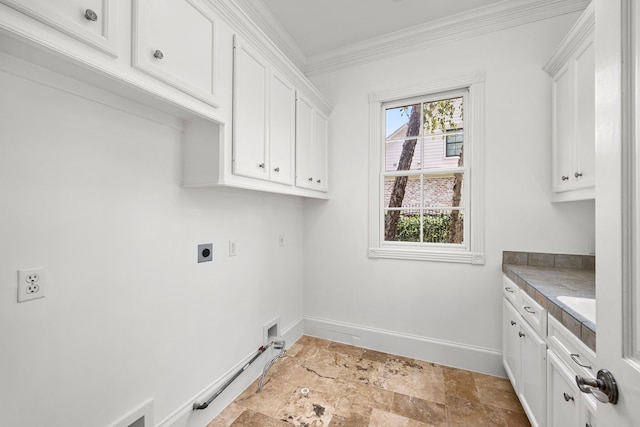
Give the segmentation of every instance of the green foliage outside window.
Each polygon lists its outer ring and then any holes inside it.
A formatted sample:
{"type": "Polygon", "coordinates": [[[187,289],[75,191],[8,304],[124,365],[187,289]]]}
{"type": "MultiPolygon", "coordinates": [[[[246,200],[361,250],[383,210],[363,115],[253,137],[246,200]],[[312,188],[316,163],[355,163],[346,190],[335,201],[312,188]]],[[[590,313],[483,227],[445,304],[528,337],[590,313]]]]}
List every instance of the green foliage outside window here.
{"type": "MultiPolygon", "coordinates": [[[[449,243],[448,239],[448,235],[451,219],[451,213],[432,213],[424,216],[424,234],[423,241],[431,243],[449,243]]],[[[396,235],[396,241],[413,242],[420,242],[420,215],[401,215],[399,219],[396,235]]]]}

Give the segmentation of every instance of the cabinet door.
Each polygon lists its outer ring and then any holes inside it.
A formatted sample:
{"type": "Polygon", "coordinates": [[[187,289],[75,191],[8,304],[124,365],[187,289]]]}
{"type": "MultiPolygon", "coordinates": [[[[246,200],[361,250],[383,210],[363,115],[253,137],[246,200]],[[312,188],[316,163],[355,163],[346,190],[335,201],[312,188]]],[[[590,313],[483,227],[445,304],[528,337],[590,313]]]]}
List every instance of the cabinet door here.
{"type": "Polygon", "coordinates": [[[576,164],[573,179],[575,179],[575,188],[583,188],[595,186],[595,96],[594,45],[591,40],[584,48],[576,58],[575,63],[576,91],[575,100],[576,118],[576,164]]]}
{"type": "Polygon", "coordinates": [[[296,106],[296,186],[304,188],[315,189],[314,183],[313,146],[313,127],[314,113],[312,104],[303,97],[298,95],[296,106]]]}
{"type": "Polygon", "coordinates": [[[134,0],[133,66],[148,74],[217,108],[214,74],[217,49],[215,41],[216,29],[208,11],[196,0],[134,0]]]}
{"type": "Polygon", "coordinates": [[[574,151],[573,108],[572,69],[568,66],[565,66],[554,79],[553,84],[553,182],[553,191],[557,192],[569,190],[571,186],[572,180],[574,151]]]}
{"type": "Polygon", "coordinates": [[[267,62],[249,46],[236,37],[234,53],[233,121],[233,173],[253,178],[268,179],[268,165],[266,160],[267,134],[267,105],[269,69],[267,62]]]}
{"type": "Polygon", "coordinates": [[[296,92],[294,86],[286,79],[275,72],[270,78],[269,113],[269,175],[271,181],[287,184],[293,184],[293,165],[295,149],[295,118],[296,92]]]}
{"type": "Polygon", "coordinates": [[[503,299],[503,365],[512,384],[517,394],[519,392],[520,370],[520,339],[519,335],[521,318],[514,306],[505,299],[503,299]]]}
{"type": "Polygon", "coordinates": [[[574,376],[555,355],[552,351],[548,351],[548,367],[547,374],[548,378],[547,399],[547,418],[549,427],[575,427],[579,426],[580,416],[580,408],[579,404],[580,392],[575,384],[574,376]]]}
{"type": "Polygon", "coordinates": [[[547,350],[546,343],[527,323],[523,321],[520,326],[521,349],[520,347],[521,361],[520,391],[519,395],[521,402],[533,426],[539,426],[541,427],[546,425],[546,388],[547,372],[546,352],[547,350]]]}
{"type": "Polygon", "coordinates": [[[328,120],[323,114],[316,110],[314,113],[314,129],[313,148],[314,180],[315,189],[322,191],[327,191],[328,189],[327,171],[328,141],[328,120]]]}
{"type": "Polygon", "coordinates": [[[117,0],[0,0],[3,3],[45,24],[74,38],[116,57],[117,0]]]}

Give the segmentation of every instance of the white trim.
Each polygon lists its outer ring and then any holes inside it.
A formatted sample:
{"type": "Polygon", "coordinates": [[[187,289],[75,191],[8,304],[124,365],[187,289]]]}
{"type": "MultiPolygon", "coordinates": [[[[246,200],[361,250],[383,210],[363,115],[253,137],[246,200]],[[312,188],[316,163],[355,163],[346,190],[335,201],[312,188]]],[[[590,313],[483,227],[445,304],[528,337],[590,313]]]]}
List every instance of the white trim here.
{"type": "Polygon", "coordinates": [[[417,47],[426,48],[474,37],[566,14],[585,10],[590,0],[531,0],[523,2],[515,2],[507,0],[438,20],[419,25],[361,42],[352,44],[309,57],[304,72],[309,75],[332,71],[357,64],[367,63],[382,57],[386,58],[414,51],[417,47]]]}
{"type": "Polygon", "coordinates": [[[506,378],[506,373],[502,365],[502,350],[464,344],[422,336],[375,328],[310,316],[304,316],[304,334],[333,341],[365,348],[440,364],[506,378]]]}
{"type": "Polygon", "coordinates": [[[384,258],[464,263],[479,265],[484,264],[485,233],[484,228],[485,221],[484,146],[485,123],[484,106],[486,76],[482,71],[471,75],[453,77],[449,79],[413,87],[396,89],[369,94],[370,133],[369,164],[369,244],[368,257],[373,258],[384,258]],[[435,93],[451,91],[458,89],[468,89],[469,109],[470,113],[465,125],[465,132],[471,142],[465,149],[470,162],[465,166],[467,177],[468,205],[469,221],[465,236],[468,240],[464,247],[445,246],[436,249],[432,246],[423,246],[407,245],[400,247],[396,245],[383,245],[381,238],[381,196],[380,192],[381,178],[380,170],[383,154],[380,146],[384,133],[384,124],[381,117],[382,104],[408,98],[435,93]]]}
{"type": "MultiPolygon", "coordinates": [[[[264,364],[259,362],[269,360],[264,354],[240,376],[204,410],[193,411],[193,402],[201,403],[205,401],[223,385],[225,381],[245,365],[257,352],[253,351],[223,374],[203,390],[195,395],[157,425],[157,427],[169,427],[200,426],[206,425],[219,414],[262,374],[264,364]]],[[[303,317],[301,316],[289,324],[280,334],[285,338],[287,349],[303,335],[303,317]]],[[[277,351],[271,348],[265,353],[270,357],[275,356],[277,351]]]]}

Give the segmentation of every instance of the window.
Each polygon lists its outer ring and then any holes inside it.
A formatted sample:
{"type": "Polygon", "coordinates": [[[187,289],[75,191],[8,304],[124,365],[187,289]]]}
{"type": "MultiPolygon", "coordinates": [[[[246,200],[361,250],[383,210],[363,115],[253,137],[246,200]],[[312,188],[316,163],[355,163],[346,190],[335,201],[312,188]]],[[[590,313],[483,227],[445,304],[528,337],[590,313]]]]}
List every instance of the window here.
{"type": "Polygon", "coordinates": [[[370,95],[371,136],[370,149],[370,258],[399,258],[484,264],[483,197],[483,128],[484,76],[478,75],[441,84],[370,95]]]}
{"type": "Polygon", "coordinates": [[[446,157],[456,157],[460,156],[463,144],[463,133],[459,131],[448,130],[446,134],[446,157]]]}

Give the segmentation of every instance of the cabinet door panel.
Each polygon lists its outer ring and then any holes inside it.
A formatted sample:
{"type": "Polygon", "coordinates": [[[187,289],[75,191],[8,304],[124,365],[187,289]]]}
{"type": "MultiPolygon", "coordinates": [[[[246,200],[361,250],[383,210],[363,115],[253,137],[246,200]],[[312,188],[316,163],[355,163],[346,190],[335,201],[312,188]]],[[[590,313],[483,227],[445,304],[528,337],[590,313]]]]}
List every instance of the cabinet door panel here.
{"type": "Polygon", "coordinates": [[[565,67],[555,78],[553,84],[553,103],[554,109],[553,132],[553,149],[554,153],[553,158],[554,162],[553,169],[553,189],[555,192],[568,190],[573,179],[573,160],[574,156],[573,147],[574,134],[573,129],[574,124],[573,113],[573,94],[571,72],[570,67],[565,67]]]}
{"type": "Polygon", "coordinates": [[[548,395],[548,419],[549,427],[578,427],[580,418],[580,409],[578,401],[580,392],[575,384],[574,376],[550,350],[548,353],[548,387],[547,391],[548,395]]]}
{"type": "Polygon", "coordinates": [[[546,343],[527,323],[522,321],[520,327],[522,333],[521,340],[521,360],[522,366],[520,381],[520,398],[523,406],[533,425],[536,425],[541,427],[546,425],[546,399],[545,395],[546,389],[547,368],[546,357],[546,343]]]}
{"type": "Polygon", "coordinates": [[[328,187],[327,172],[328,126],[328,119],[318,111],[315,111],[314,118],[314,137],[313,141],[314,155],[314,180],[315,188],[322,191],[327,191],[328,187]]]}
{"type": "Polygon", "coordinates": [[[595,63],[593,42],[590,42],[576,59],[575,63],[576,75],[576,112],[577,116],[576,133],[576,172],[582,176],[576,177],[576,188],[589,187],[595,185],[595,80],[594,63],[595,63]]]}
{"type": "Polygon", "coordinates": [[[134,0],[134,9],[135,34],[134,41],[134,66],[162,81],[204,101],[216,107],[214,77],[214,60],[216,52],[214,23],[203,11],[187,0],[134,0]]]}
{"type": "Polygon", "coordinates": [[[233,116],[233,157],[234,161],[233,168],[235,174],[262,179],[268,179],[268,167],[265,156],[267,131],[266,115],[267,111],[267,90],[268,68],[266,61],[262,58],[247,45],[237,40],[235,50],[234,75],[233,116]]]}
{"type": "Polygon", "coordinates": [[[270,134],[269,143],[270,158],[269,162],[270,168],[269,174],[272,181],[288,184],[293,184],[293,164],[295,145],[295,98],[296,94],[295,89],[286,79],[274,73],[271,79],[270,95],[269,122],[270,134]]]}
{"type": "Polygon", "coordinates": [[[0,0],[0,1],[17,10],[76,39],[95,47],[112,56],[116,57],[117,0],[0,0]],[[95,13],[92,19],[85,17],[88,9],[95,13]]]}
{"type": "Polygon", "coordinates": [[[512,384],[517,394],[519,392],[520,358],[520,339],[519,335],[521,318],[516,309],[505,299],[503,299],[503,365],[512,384]]]}
{"type": "Polygon", "coordinates": [[[309,188],[314,189],[313,163],[313,107],[305,98],[298,96],[296,107],[296,186],[304,188],[309,188]]]}

